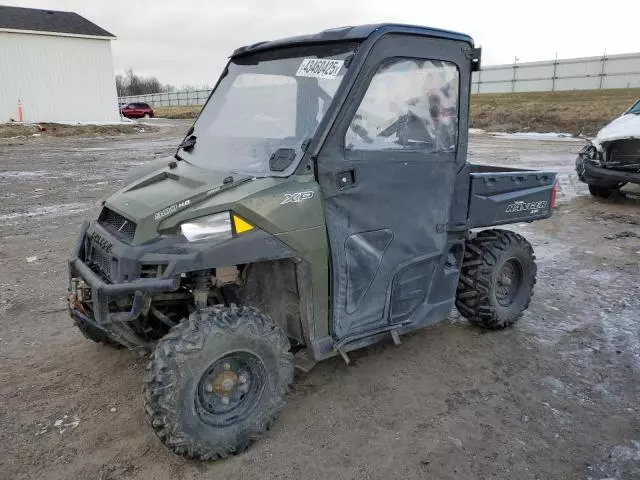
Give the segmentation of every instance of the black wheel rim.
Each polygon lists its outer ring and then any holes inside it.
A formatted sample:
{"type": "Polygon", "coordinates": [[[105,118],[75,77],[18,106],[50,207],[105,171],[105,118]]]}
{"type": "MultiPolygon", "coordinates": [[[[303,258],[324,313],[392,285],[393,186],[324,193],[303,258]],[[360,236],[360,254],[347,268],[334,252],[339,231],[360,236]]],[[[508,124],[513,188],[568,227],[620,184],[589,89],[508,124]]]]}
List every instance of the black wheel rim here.
{"type": "Polygon", "coordinates": [[[263,362],[253,353],[246,351],[237,351],[225,355],[213,362],[200,378],[196,394],[196,409],[203,420],[208,423],[217,426],[226,426],[241,421],[251,414],[261,397],[264,388],[265,370],[263,362]]]}
{"type": "Polygon", "coordinates": [[[513,258],[506,261],[502,266],[498,274],[496,281],[496,298],[499,304],[506,307],[512,305],[519,291],[522,284],[522,279],[523,275],[522,266],[518,260],[513,258]]]}

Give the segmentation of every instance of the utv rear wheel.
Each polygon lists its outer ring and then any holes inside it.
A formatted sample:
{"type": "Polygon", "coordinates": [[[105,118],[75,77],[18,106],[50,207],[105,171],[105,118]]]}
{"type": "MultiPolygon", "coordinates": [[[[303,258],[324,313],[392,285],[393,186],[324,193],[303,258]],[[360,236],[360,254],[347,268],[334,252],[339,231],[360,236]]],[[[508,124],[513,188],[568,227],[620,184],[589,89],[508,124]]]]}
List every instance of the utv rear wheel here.
{"type": "Polygon", "coordinates": [[[105,332],[78,318],[74,319],[74,323],[84,337],[92,341],[97,343],[101,343],[107,346],[115,348],[121,348],[122,346],[117,342],[109,337],[105,332]]]}
{"type": "Polygon", "coordinates": [[[185,322],[177,325],[158,342],[147,369],[148,373],[143,389],[145,408],[152,426],[163,443],[178,455],[201,460],[223,458],[242,452],[268,428],[284,407],[286,393],[293,379],[294,364],[287,335],[265,315],[254,308],[214,306],[192,314],[185,322]]]}
{"type": "Polygon", "coordinates": [[[456,306],[459,312],[471,322],[485,328],[498,329],[508,327],[517,321],[529,305],[536,280],[536,267],[533,249],[526,239],[513,232],[498,229],[481,231],[473,240],[467,241],[456,297],[456,306]]]}

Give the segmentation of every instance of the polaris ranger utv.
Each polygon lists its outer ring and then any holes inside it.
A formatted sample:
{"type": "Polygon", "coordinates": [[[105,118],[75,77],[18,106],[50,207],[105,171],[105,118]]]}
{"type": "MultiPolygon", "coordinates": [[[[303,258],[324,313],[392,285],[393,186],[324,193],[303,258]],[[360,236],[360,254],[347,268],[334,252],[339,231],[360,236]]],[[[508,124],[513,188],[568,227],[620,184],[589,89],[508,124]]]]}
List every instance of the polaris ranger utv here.
{"type": "Polygon", "coordinates": [[[536,276],[533,249],[523,237],[501,229],[485,229],[473,234],[470,229],[549,218],[554,201],[555,173],[472,165],[466,162],[471,72],[479,68],[480,53],[468,35],[422,27],[377,25],[334,29],[312,35],[256,44],[235,50],[203,110],[172,157],[153,162],[127,179],[126,185],[105,201],[98,219],[83,224],[70,264],[69,312],[83,335],[96,342],[153,352],[144,384],[144,406],[157,436],[175,453],[203,460],[224,457],[242,451],[269,426],[283,408],[295,365],[308,369],[314,362],[340,354],[348,363],[350,351],[389,338],[400,344],[400,335],[445,319],[455,304],[462,315],[482,327],[498,329],[512,325],[529,305],[536,276]]]}

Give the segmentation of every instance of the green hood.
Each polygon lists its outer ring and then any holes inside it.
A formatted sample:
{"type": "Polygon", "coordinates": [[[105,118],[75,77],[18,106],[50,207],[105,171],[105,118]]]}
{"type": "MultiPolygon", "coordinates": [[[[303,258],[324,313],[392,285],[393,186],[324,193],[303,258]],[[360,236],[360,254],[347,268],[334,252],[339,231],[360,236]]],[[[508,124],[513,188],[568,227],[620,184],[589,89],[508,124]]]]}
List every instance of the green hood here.
{"type": "Polygon", "coordinates": [[[176,168],[172,168],[168,165],[163,168],[140,178],[122,188],[106,200],[105,206],[140,224],[152,218],[156,223],[180,211],[220,192],[246,182],[252,178],[246,175],[232,175],[227,172],[217,172],[199,168],[182,161],[174,163],[176,168]]]}

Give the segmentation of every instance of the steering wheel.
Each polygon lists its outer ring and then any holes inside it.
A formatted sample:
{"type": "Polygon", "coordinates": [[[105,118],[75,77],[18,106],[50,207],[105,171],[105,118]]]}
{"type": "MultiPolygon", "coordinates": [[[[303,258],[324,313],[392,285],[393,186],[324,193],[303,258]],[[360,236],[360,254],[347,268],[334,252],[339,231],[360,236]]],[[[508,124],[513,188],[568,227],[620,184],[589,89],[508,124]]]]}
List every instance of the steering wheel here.
{"type": "Polygon", "coordinates": [[[370,116],[369,112],[364,112],[360,113],[357,113],[354,118],[354,121],[350,124],[349,129],[355,134],[363,141],[368,144],[371,144],[375,141],[370,137],[368,132],[365,127],[359,124],[355,123],[355,120],[360,120],[364,117],[370,116]]]}

